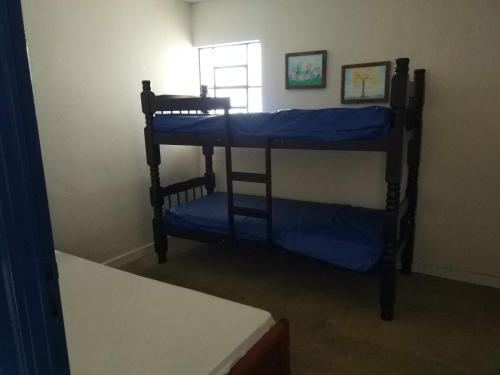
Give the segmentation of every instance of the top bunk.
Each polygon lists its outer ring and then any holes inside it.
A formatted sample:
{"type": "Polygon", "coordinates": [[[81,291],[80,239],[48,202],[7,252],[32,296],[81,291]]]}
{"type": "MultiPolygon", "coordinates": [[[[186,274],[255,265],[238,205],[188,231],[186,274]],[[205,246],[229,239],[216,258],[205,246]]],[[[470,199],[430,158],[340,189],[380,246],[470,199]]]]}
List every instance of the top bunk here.
{"type": "MultiPolygon", "coordinates": [[[[390,108],[378,106],[372,106],[363,108],[338,108],[309,110],[297,109],[282,110],[275,112],[245,113],[229,114],[229,124],[232,140],[232,145],[250,146],[256,144],[267,144],[268,139],[272,142],[271,147],[286,147],[310,144],[366,140],[371,140],[382,145],[392,125],[392,112],[390,108]]],[[[201,137],[217,144],[223,145],[226,139],[225,115],[201,115],[155,114],[153,121],[153,126],[155,137],[170,142],[176,139],[185,139],[189,142],[201,137]]]]}
{"type": "Polygon", "coordinates": [[[390,107],[372,106],[357,108],[335,108],[307,110],[303,109],[292,109],[273,112],[229,114],[231,108],[229,98],[214,98],[206,97],[206,91],[202,90],[202,97],[195,97],[168,95],[155,95],[151,90],[150,81],[143,81],[143,90],[141,94],[142,109],[146,117],[146,126],[156,144],[205,146],[262,147],[289,149],[319,149],[377,151],[388,151],[391,145],[412,137],[414,125],[419,123],[413,114],[418,114],[423,102],[423,89],[424,70],[416,70],[413,83],[408,78],[409,59],[396,59],[396,68],[391,83],[391,92],[390,107]],[[403,121],[394,121],[403,113],[403,121]],[[216,112],[223,114],[209,114],[216,112]]]}

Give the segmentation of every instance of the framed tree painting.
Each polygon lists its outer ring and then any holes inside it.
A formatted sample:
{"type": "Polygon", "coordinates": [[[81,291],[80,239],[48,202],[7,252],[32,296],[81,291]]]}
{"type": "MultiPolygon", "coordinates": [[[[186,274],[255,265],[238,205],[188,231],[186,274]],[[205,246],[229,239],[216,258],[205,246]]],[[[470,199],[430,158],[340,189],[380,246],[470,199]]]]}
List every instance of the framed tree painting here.
{"type": "Polygon", "coordinates": [[[389,91],[390,69],[390,61],[378,62],[360,64],[346,65],[342,65],[341,95],[341,104],[367,103],[382,103],[388,101],[389,91]]]}
{"type": "Polygon", "coordinates": [[[326,68],[327,50],[319,50],[321,51],[316,51],[293,53],[289,53],[285,55],[286,81],[286,89],[326,88],[326,68]]]}

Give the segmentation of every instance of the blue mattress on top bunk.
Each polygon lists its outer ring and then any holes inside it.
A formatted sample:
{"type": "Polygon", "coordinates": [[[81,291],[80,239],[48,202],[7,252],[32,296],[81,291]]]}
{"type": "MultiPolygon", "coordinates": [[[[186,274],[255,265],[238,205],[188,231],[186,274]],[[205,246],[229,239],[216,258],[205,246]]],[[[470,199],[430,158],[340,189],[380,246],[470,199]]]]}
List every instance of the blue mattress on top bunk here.
{"type": "MultiPolygon", "coordinates": [[[[372,139],[382,138],[387,135],[392,123],[392,112],[390,108],[379,106],[370,106],[361,108],[338,108],[309,110],[293,109],[273,112],[230,114],[231,133],[236,136],[255,136],[325,141],[372,139]]],[[[212,134],[224,132],[224,115],[185,115],[155,114],[153,125],[155,132],[164,133],[212,134]]]]}
{"type": "MultiPolygon", "coordinates": [[[[275,243],[285,249],[310,256],[343,267],[358,271],[366,271],[376,264],[383,251],[383,211],[342,205],[317,203],[273,198],[273,235],[275,243]]],[[[227,194],[218,192],[173,208],[165,212],[164,222],[167,226],[187,230],[198,230],[221,234],[228,234],[227,207],[227,194]]],[[[235,216],[235,238],[266,242],[266,220],[258,218],[235,216]]],[[[234,202],[236,206],[265,209],[265,198],[253,196],[234,194],[234,202]]]]}

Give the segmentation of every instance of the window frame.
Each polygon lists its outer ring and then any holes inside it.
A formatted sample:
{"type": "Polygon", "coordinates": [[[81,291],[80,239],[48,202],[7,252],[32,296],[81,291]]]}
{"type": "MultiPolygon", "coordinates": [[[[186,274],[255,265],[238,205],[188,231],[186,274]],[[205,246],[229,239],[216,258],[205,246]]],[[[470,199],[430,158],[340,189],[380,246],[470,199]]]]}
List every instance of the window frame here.
{"type": "MultiPolygon", "coordinates": [[[[214,97],[217,97],[217,90],[230,89],[244,89],[246,93],[246,106],[231,106],[231,109],[244,110],[244,112],[249,113],[249,99],[250,89],[260,89],[262,94],[262,76],[260,85],[249,85],[249,73],[248,69],[249,61],[249,45],[255,44],[259,44],[261,50],[263,44],[258,40],[251,40],[253,41],[248,41],[198,47],[198,56],[199,78],[200,84],[202,81],[202,71],[201,50],[212,50],[212,56],[215,56],[215,48],[239,46],[244,45],[245,47],[245,64],[215,65],[215,64],[211,67],[213,78],[213,86],[207,86],[207,90],[213,90],[214,97]],[[216,77],[216,71],[219,69],[226,69],[229,68],[245,68],[246,85],[227,85],[217,86],[216,77]]],[[[260,61],[261,67],[262,70],[262,61],[260,61]]],[[[261,107],[262,109],[262,102],[261,107]]]]}

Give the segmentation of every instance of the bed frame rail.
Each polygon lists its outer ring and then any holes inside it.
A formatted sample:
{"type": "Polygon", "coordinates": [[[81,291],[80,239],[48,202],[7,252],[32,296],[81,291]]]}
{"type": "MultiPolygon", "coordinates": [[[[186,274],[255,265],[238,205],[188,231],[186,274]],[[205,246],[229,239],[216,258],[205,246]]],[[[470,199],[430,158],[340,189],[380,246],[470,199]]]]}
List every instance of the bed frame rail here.
{"type": "Polygon", "coordinates": [[[230,370],[229,375],[290,375],[291,371],[290,366],[290,343],[289,322],[283,318],[277,323],[263,336],[259,342],[252,347],[245,356],[238,361],[230,370]]]}
{"type": "Polygon", "coordinates": [[[230,109],[230,103],[229,98],[194,97],[183,97],[173,98],[170,96],[155,96],[154,100],[152,104],[152,108],[155,112],[160,111],[198,111],[202,113],[205,113],[211,110],[226,109],[230,109]]]}
{"type": "Polygon", "coordinates": [[[182,201],[182,203],[186,203],[195,199],[200,198],[207,194],[205,191],[209,185],[206,177],[197,177],[192,179],[173,184],[165,187],[161,187],[160,191],[162,198],[167,200],[169,209],[173,207],[173,202],[176,202],[176,205],[180,205],[182,201]]]}
{"type": "Polygon", "coordinates": [[[212,110],[230,110],[230,102],[229,98],[212,98],[206,96],[206,88],[202,87],[200,97],[179,95],[156,95],[151,90],[151,82],[146,80],[142,81],[143,91],[141,94],[142,113],[153,115],[157,112],[169,112],[173,114],[174,110],[180,115],[192,114],[191,112],[202,114],[205,114],[212,110]]]}

